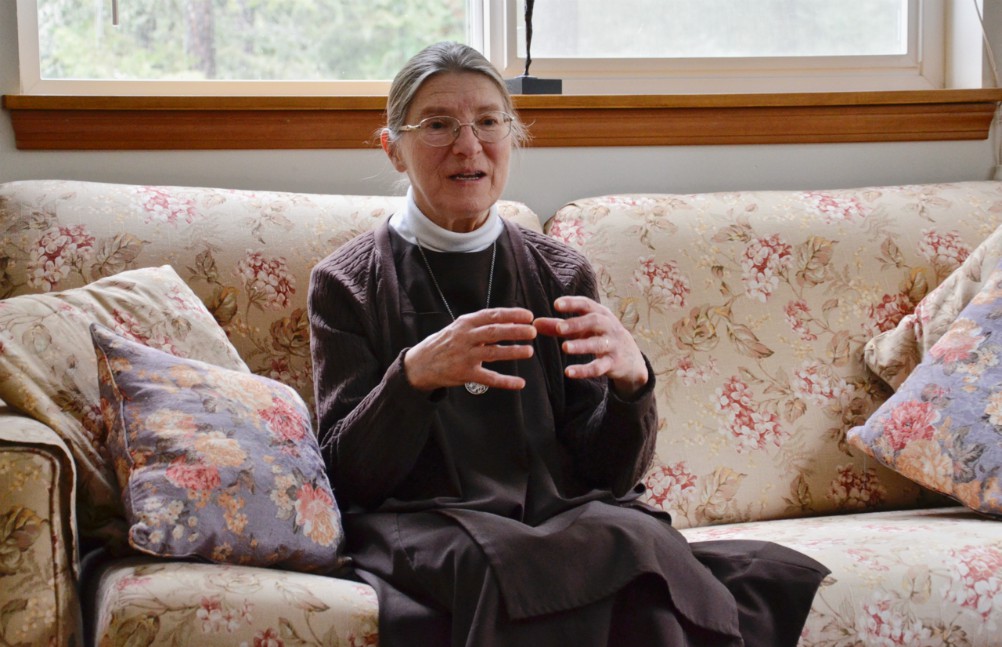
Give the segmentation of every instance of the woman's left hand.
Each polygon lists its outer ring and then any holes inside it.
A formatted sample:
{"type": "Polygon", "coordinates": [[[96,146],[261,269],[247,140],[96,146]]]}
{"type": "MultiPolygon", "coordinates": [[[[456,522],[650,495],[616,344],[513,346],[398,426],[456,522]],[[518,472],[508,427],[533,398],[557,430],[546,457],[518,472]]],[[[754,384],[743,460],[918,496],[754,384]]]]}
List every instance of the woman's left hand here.
{"type": "Polygon", "coordinates": [[[591,354],[595,357],[591,362],[567,366],[566,375],[570,378],[589,378],[607,376],[612,382],[613,388],[620,397],[629,398],[645,385],[648,379],[647,365],[640,350],[631,334],[608,308],[592,299],[582,296],[563,296],[555,300],[554,305],[556,311],[576,315],[566,319],[539,317],[533,323],[539,333],[544,335],[567,338],[562,345],[563,352],[574,355],[591,354]]]}

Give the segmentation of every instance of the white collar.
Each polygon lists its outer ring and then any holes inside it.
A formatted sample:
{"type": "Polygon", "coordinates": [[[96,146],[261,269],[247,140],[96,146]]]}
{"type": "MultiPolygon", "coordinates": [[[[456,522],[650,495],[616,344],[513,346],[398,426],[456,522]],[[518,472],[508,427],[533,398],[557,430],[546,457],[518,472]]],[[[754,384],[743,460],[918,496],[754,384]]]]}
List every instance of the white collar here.
{"type": "Polygon", "coordinates": [[[453,232],[436,224],[421,212],[413,198],[413,189],[409,187],[405,209],[395,213],[388,223],[399,235],[412,244],[419,244],[427,249],[439,252],[474,252],[486,249],[501,235],[504,227],[496,204],[492,205],[485,223],[473,231],[466,233],[453,232]]]}

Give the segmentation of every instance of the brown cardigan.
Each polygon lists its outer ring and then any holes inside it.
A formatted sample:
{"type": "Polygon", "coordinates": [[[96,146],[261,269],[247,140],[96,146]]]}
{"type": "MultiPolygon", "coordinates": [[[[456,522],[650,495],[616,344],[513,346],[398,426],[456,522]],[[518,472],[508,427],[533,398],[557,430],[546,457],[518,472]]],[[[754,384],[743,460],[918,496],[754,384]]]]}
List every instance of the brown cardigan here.
{"type": "MultiPolygon", "coordinates": [[[[400,310],[401,298],[387,223],[343,246],[313,269],[309,298],[312,347],[319,436],[339,502],[350,512],[357,506],[372,509],[405,477],[428,438],[428,422],[435,412],[438,401],[411,388],[402,371],[402,355],[409,345],[400,310]]],[[[623,496],[639,481],[653,458],[657,419],[653,394],[654,378],[631,403],[612,396],[605,380],[563,380],[563,368],[568,361],[554,339],[539,339],[536,348],[546,366],[547,389],[553,410],[564,417],[557,424],[572,428],[571,433],[588,433],[588,438],[577,438],[576,445],[591,447],[577,453],[589,480],[623,496]],[[613,427],[616,433],[605,433],[570,422],[595,413],[584,408],[598,406],[605,415],[605,427],[613,427]]],[[[560,294],[579,294],[598,299],[593,272],[583,256],[551,238],[505,221],[507,235],[527,307],[538,316],[557,316],[551,302],[560,294]]]]}

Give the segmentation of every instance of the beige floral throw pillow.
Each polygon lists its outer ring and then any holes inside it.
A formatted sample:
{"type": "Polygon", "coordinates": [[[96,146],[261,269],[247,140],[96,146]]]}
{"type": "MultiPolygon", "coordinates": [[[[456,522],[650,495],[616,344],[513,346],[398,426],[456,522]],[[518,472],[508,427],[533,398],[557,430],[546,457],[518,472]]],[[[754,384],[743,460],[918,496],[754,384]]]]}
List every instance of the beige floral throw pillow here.
{"type": "Polygon", "coordinates": [[[78,512],[81,535],[110,539],[123,537],[124,525],[118,488],[104,445],[105,431],[100,412],[96,361],[89,330],[91,323],[99,323],[130,339],[173,354],[247,372],[247,368],[205,306],[169,265],[128,271],[94,281],[83,287],[57,292],[17,296],[0,301],[0,399],[53,428],[70,447],[78,468],[78,512]]]}
{"type": "Polygon", "coordinates": [[[928,353],[931,348],[951,327],[959,314],[981,289],[985,280],[1002,257],[1002,226],[981,243],[955,271],[919,302],[913,313],[904,316],[897,326],[878,335],[869,341],[864,348],[864,360],[872,371],[893,388],[897,390],[928,353]]]}

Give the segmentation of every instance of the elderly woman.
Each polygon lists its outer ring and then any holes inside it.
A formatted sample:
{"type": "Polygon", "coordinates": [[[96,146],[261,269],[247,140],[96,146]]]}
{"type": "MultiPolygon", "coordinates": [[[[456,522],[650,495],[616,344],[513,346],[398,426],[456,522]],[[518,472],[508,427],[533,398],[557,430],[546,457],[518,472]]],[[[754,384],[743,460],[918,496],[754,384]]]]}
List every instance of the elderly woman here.
{"type": "Polygon", "coordinates": [[[637,502],[638,484],[653,455],[657,423],[651,367],[627,330],[598,300],[595,277],[584,257],[551,239],[502,220],[495,204],[505,187],[512,150],[525,136],[501,77],[483,56],[466,46],[444,42],[421,51],[397,74],[390,91],[382,146],[394,167],[411,181],[406,207],[372,231],[343,246],[314,268],[309,301],[320,437],[346,526],[347,548],[359,576],[378,591],[381,645],[575,645],[795,645],[825,567],[792,550],[761,542],[713,542],[690,545],[670,525],[670,518],[637,502]]]}

